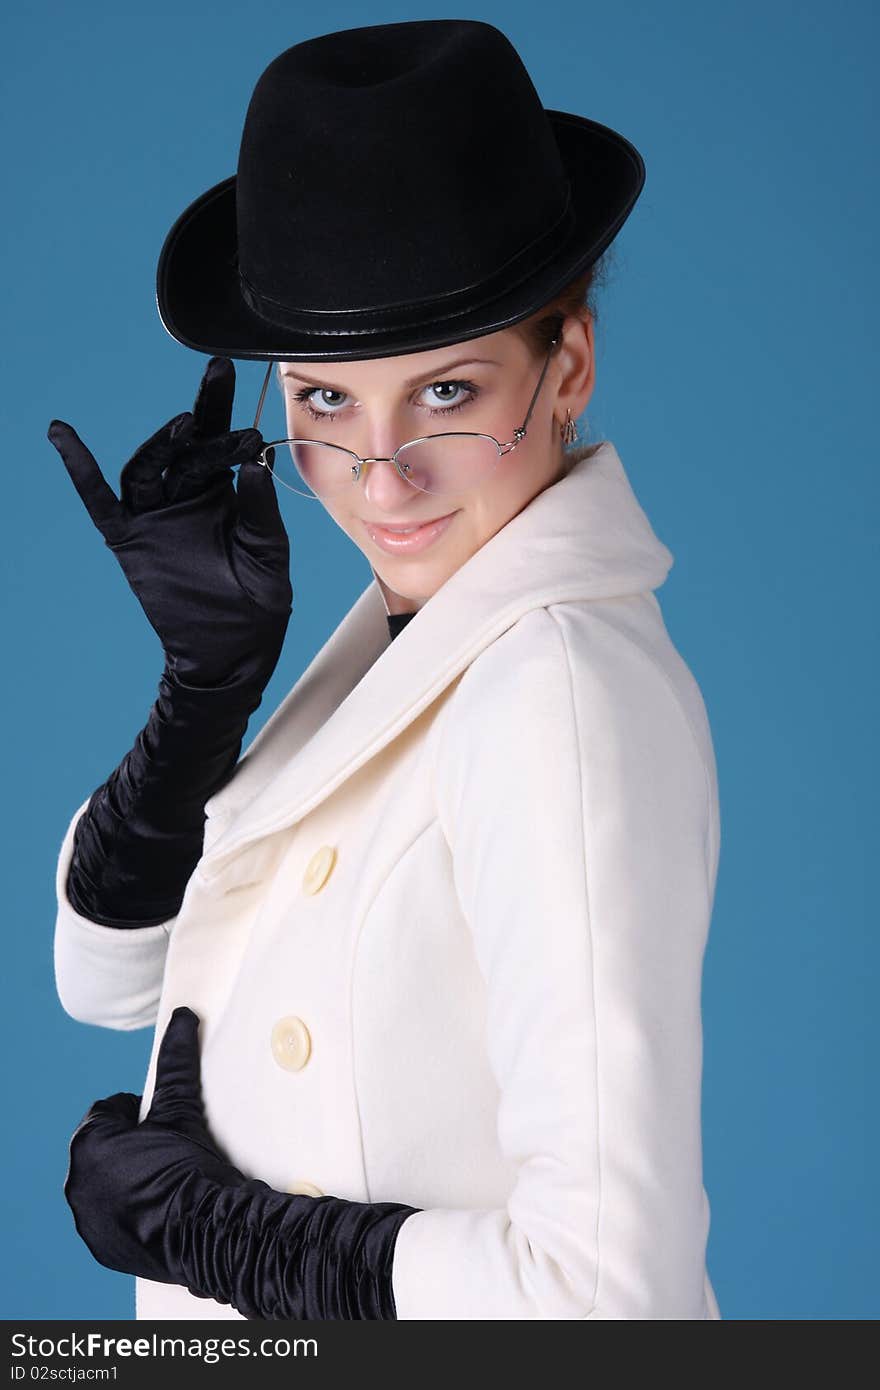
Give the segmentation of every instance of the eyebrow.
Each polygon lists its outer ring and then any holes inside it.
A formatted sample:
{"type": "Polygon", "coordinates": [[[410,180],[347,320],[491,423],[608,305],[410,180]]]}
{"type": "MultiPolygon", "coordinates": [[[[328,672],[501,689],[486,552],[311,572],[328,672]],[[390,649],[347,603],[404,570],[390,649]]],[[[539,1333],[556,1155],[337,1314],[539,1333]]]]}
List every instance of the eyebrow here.
{"type": "MultiPolygon", "coordinates": [[[[426,380],[438,381],[447,373],[458,367],[467,365],[480,364],[502,366],[503,364],[493,359],[469,359],[457,359],[432,371],[428,370],[404,383],[406,388],[411,388],[426,380]]],[[[280,375],[284,378],[291,378],[305,383],[314,387],[328,387],[327,381],[315,381],[294,371],[285,370],[281,368],[280,375]]],[[[328,388],[335,391],[341,390],[346,394],[350,394],[345,389],[338,386],[328,388]]]]}

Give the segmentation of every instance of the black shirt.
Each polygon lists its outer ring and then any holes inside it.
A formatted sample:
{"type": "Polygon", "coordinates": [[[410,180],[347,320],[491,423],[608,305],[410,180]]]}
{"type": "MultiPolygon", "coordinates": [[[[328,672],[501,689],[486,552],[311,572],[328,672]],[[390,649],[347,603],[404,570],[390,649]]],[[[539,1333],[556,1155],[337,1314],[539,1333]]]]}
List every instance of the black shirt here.
{"type": "Polygon", "coordinates": [[[392,642],[413,616],[416,610],[412,612],[386,615],[390,634],[392,642]]]}

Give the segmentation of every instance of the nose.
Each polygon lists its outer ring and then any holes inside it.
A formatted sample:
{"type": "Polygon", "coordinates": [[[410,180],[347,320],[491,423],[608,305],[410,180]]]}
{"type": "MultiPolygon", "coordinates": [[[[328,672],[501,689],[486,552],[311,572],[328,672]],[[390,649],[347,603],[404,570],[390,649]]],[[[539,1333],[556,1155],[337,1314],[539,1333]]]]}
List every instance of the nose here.
{"type": "Polygon", "coordinates": [[[401,476],[395,464],[390,458],[380,457],[370,457],[362,461],[359,481],[363,489],[365,501],[371,509],[381,512],[385,511],[395,513],[411,499],[415,500],[418,495],[418,489],[401,476]]]}

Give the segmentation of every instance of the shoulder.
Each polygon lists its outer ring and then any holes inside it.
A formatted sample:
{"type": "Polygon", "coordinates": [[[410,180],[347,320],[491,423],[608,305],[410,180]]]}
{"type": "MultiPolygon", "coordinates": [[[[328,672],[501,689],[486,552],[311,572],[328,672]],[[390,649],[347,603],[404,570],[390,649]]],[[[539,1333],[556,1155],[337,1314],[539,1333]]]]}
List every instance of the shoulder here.
{"type": "Polygon", "coordinates": [[[439,758],[504,758],[525,755],[530,744],[558,747],[566,729],[581,759],[607,758],[615,747],[638,749],[654,769],[694,764],[697,777],[715,774],[709,725],[698,685],[667,632],[658,602],[651,592],[611,599],[569,601],[531,610],[482,650],[465,670],[444,712],[439,758]]]}
{"type": "Polygon", "coordinates": [[[547,684],[568,683],[577,697],[596,696],[603,691],[617,700],[657,698],[663,693],[687,707],[696,682],[669,636],[654,594],[638,594],[619,598],[567,601],[530,610],[479,652],[461,676],[453,700],[460,712],[467,707],[483,708],[504,693],[506,701],[522,704],[547,684]]]}

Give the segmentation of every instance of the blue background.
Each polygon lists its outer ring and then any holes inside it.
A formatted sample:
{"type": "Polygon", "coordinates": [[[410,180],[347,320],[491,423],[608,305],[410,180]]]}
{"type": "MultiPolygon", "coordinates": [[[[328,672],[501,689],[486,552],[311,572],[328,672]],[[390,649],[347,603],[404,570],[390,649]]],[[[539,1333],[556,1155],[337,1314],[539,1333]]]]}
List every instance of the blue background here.
{"type": "MultiPolygon", "coordinates": [[[[18,6],[4,33],[3,399],[6,797],[2,842],[8,856],[4,1028],[3,1318],[133,1317],[133,1280],[97,1266],[77,1236],[62,1194],[69,1136],[93,1098],[142,1087],[152,1030],[123,1034],[75,1023],[54,994],[52,954],[56,854],[73,811],[109,774],[146,720],[162,666],[160,646],[44,434],[53,415],[75,425],[116,487],[122,463],[168,417],[191,406],[206,359],[171,340],[155,312],[154,267],[166,230],[194,196],[235,171],[243,115],[258,75],[282,49],[313,35],[360,24],[466,15],[495,22],[515,43],[546,106],[586,114],[627,134],[646,158],[647,186],[616,244],[614,273],[600,300],[597,388],[586,414],[592,438],[611,438],[656,532],[676,558],[659,596],[672,638],[702,686],[715,738],[722,811],[721,867],[704,975],[704,1154],[712,1221],[707,1263],[725,1319],[866,1319],[880,1315],[877,1274],[877,913],[869,910],[869,855],[876,847],[877,503],[877,381],[876,6],[852,3],[559,3],[459,6],[270,3],[194,0],[136,5],[85,3],[18,6]]],[[[284,654],[245,740],[245,747],[371,578],[366,561],[316,505],[284,498],[296,604],[284,654]]],[[[262,367],[241,362],[234,427],[251,424],[262,367]]]]}

